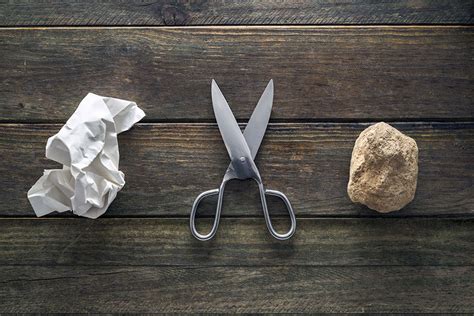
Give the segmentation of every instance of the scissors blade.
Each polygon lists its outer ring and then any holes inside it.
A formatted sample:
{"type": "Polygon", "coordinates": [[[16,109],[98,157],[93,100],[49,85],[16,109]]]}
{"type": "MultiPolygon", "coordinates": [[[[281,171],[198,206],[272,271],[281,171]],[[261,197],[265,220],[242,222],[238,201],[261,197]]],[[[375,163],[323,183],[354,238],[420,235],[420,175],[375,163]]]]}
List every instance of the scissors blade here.
{"type": "Polygon", "coordinates": [[[212,80],[211,91],[212,100],[214,112],[219,129],[225,145],[233,165],[237,161],[243,158],[248,161],[253,160],[251,152],[234,116],[225,98],[214,80],[212,80]]]}
{"type": "Polygon", "coordinates": [[[273,100],[274,90],[273,80],[270,80],[266,87],[257,104],[251,116],[245,129],[243,134],[250,150],[253,158],[254,160],[262,141],[265,134],[271,113],[273,100]]]}

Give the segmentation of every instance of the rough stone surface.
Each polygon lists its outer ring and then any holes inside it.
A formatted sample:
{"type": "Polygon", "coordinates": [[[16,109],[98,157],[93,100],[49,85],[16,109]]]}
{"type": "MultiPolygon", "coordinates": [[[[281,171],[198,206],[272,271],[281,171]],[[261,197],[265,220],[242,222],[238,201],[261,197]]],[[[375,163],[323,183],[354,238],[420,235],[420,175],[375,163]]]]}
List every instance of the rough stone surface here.
{"type": "Polygon", "coordinates": [[[388,124],[381,122],[369,127],[362,132],[356,141],[352,154],[350,169],[350,177],[348,185],[348,194],[353,202],[361,203],[376,211],[384,213],[399,210],[413,200],[416,190],[418,170],[418,148],[415,140],[403,134],[388,124]]]}

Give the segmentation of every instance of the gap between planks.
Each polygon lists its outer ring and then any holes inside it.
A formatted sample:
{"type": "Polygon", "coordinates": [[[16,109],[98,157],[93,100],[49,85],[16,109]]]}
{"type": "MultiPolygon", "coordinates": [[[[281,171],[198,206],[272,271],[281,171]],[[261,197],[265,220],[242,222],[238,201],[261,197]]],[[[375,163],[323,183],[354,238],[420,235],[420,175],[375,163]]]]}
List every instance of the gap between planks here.
{"type": "Polygon", "coordinates": [[[4,26],[0,27],[0,31],[5,30],[42,30],[53,29],[76,30],[85,29],[89,30],[116,29],[159,29],[166,30],[185,29],[189,30],[198,29],[218,29],[241,30],[280,29],[302,30],[313,29],[381,29],[385,28],[414,29],[425,29],[468,28],[473,28],[474,25],[466,24],[446,24],[428,25],[420,24],[416,25],[386,24],[375,25],[369,24],[361,24],[359,25],[208,25],[178,26],[137,26],[139,25],[131,26],[96,26],[39,26],[4,26]]]}
{"type": "MultiPolygon", "coordinates": [[[[473,124],[474,122],[473,117],[445,118],[447,119],[439,118],[422,117],[418,118],[383,118],[378,118],[314,118],[303,119],[299,118],[293,119],[270,119],[269,125],[278,125],[293,124],[293,125],[304,124],[371,124],[379,122],[384,122],[397,124],[410,123],[410,124],[417,123],[423,124],[424,123],[462,123],[473,124]]],[[[216,121],[213,119],[147,119],[146,117],[136,124],[175,124],[196,125],[203,124],[207,125],[212,124],[217,125],[216,121]]],[[[0,125],[8,126],[15,125],[40,124],[48,126],[51,125],[65,124],[68,119],[62,120],[3,120],[0,117],[0,125]]],[[[246,125],[249,119],[236,119],[240,125],[246,125]]]]}

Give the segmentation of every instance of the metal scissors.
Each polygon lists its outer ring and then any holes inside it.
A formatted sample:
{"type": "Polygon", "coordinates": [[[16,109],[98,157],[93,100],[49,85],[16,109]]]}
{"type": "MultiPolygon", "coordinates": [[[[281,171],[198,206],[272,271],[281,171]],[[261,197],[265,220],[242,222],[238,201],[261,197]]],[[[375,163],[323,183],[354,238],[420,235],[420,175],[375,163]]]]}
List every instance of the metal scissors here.
{"type": "Polygon", "coordinates": [[[292,237],[296,229],[296,220],[294,212],[289,200],[282,192],[274,190],[265,189],[259,172],[255,164],[254,159],[257,153],[265,133],[270,118],[273,100],[273,80],[270,80],[251,116],[243,133],[242,133],[234,116],[225,98],[214,80],[212,80],[211,89],[212,101],[214,112],[218,126],[226,148],[230,157],[231,162],[218,189],[209,190],[201,193],[195,200],[192,207],[190,218],[190,228],[193,235],[197,240],[206,241],[212,239],[216,233],[219,223],[221,212],[225,187],[227,182],[234,179],[252,179],[256,181],[258,185],[263,212],[267,228],[272,236],[279,240],[286,240],[292,237]],[[196,212],[200,202],[205,198],[213,195],[218,195],[217,207],[213,224],[211,231],[207,234],[201,234],[197,231],[195,222],[196,212]],[[273,227],[267,205],[266,195],[271,195],[280,198],[284,203],[290,216],[291,224],[289,231],[283,234],[278,233],[273,227]]]}

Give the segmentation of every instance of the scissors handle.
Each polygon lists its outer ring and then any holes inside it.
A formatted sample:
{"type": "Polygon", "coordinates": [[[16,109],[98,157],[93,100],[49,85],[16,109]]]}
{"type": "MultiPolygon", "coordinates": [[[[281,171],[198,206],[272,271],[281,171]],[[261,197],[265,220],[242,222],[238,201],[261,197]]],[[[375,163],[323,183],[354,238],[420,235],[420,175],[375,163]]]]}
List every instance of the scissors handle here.
{"type": "Polygon", "coordinates": [[[201,241],[207,241],[213,238],[217,231],[221,214],[224,190],[225,186],[225,182],[224,181],[218,189],[209,190],[204,192],[198,195],[193,204],[190,217],[190,229],[193,236],[197,239],[201,241]],[[201,201],[205,198],[217,194],[218,194],[218,199],[214,221],[211,230],[208,234],[201,234],[197,231],[195,218],[196,216],[197,209],[201,201]]]}
{"type": "Polygon", "coordinates": [[[289,200],[286,195],[279,191],[273,190],[265,189],[261,182],[257,182],[259,187],[260,195],[265,221],[268,229],[271,235],[275,238],[279,240],[287,240],[292,237],[296,230],[296,218],[293,209],[289,200]],[[275,196],[279,198],[284,202],[288,212],[290,219],[291,223],[290,228],[286,233],[282,234],[278,233],[273,227],[271,218],[267,206],[266,195],[270,195],[275,196]]]}
{"type": "MultiPolygon", "coordinates": [[[[294,212],[290,202],[286,196],[282,192],[274,190],[266,190],[261,182],[262,181],[257,181],[259,189],[261,202],[266,225],[271,235],[278,240],[286,240],[292,237],[296,230],[296,220],[294,212]],[[284,202],[290,217],[291,223],[289,231],[283,234],[278,233],[273,227],[271,218],[267,206],[266,195],[271,195],[279,198],[284,202]]],[[[225,187],[227,181],[223,181],[219,188],[202,192],[195,200],[192,207],[190,218],[190,229],[193,236],[200,241],[207,241],[213,238],[217,231],[221,214],[225,187]],[[212,228],[208,234],[201,234],[197,231],[195,218],[198,206],[203,199],[213,195],[218,195],[218,198],[215,216],[212,228]]]]}

